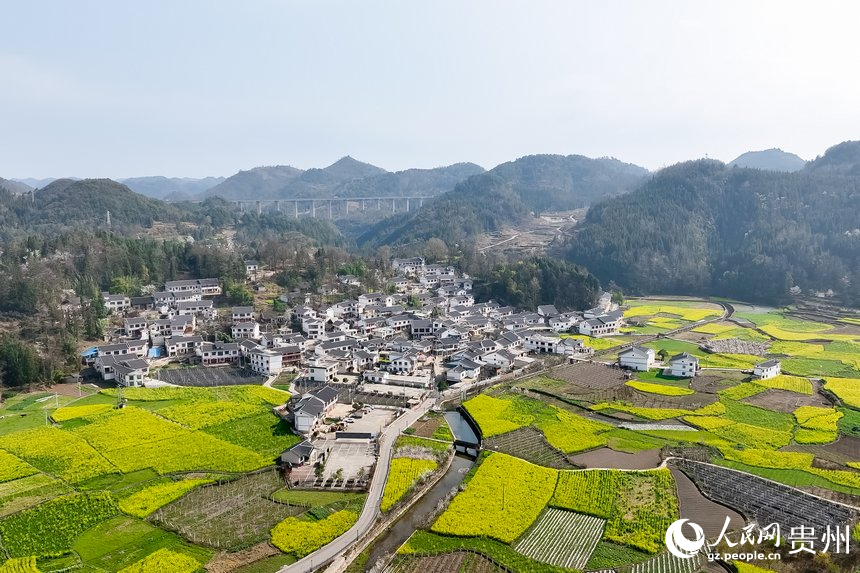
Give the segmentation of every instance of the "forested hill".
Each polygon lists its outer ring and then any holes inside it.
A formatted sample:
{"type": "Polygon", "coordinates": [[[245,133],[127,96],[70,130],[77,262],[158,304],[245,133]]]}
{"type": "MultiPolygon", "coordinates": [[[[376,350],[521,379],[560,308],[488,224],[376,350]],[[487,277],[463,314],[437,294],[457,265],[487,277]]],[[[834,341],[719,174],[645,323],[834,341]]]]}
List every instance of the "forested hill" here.
{"type": "Polygon", "coordinates": [[[795,154],[786,152],[780,149],[767,149],[769,150],[747,152],[741,155],[728,164],[733,166],[785,172],[794,172],[803,169],[806,164],[804,160],[795,154]]]}
{"type": "Polygon", "coordinates": [[[0,178],[0,190],[5,190],[12,194],[21,194],[30,192],[33,189],[29,185],[16,181],[0,178]]]}
{"type": "Polygon", "coordinates": [[[840,292],[849,301],[860,302],[860,178],[830,174],[854,172],[845,160],[859,144],[835,147],[843,159],[828,157],[830,150],[809,168],[792,174],[730,167],[716,161],[702,160],[685,163],[662,170],[635,192],[593,205],[579,230],[566,246],[567,259],[584,265],[603,282],[612,280],[629,292],[647,293],[719,295],[759,301],[785,302],[791,288],[840,292]],[[829,166],[825,170],[815,168],[815,164],[829,166]]]}
{"type": "Polygon", "coordinates": [[[496,231],[507,225],[520,223],[534,213],[551,210],[568,210],[586,206],[601,198],[628,192],[635,188],[648,173],[645,169],[613,159],[591,159],[581,156],[533,155],[500,165],[485,173],[473,176],[456,186],[453,191],[425,204],[422,208],[406,216],[398,215],[376,224],[360,237],[359,242],[367,245],[398,244],[437,236],[451,245],[470,240],[481,233],[496,231]]]}
{"type": "Polygon", "coordinates": [[[552,304],[562,311],[588,309],[595,305],[601,292],[599,281],[585,269],[560,260],[544,257],[532,257],[527,259],[497,266],[475,281],[475,297],[480,300],[496,300],[502,304],[535,310],[540,304],[552,304]]]}
{"type": "Polygon", "coordinates": [[[112,226],[120,230],[136,226],[149,226],[154,220],[175,221],[180,219],[180,211],[175,207],[137,194],[124,185],[108,179],[86,179],[82,180],[60,179],[34,192],[34,196],[15,197],[10,194],[0,194],[0,223],[5,233],[17,229],[42,232],[52,234],[73,228],[99,228],[106,225],[107,212],[110,211],[112,226]]]}

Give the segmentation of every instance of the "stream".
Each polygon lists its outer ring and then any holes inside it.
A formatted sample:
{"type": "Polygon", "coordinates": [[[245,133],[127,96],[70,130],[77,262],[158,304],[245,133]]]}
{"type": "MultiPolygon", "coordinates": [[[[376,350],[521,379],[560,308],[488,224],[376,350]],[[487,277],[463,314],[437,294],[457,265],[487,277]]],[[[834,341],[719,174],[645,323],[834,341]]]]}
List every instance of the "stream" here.
{"type": "MultiPolygon", "coordinates": [[[[381,558],[388,554],[393,554],[411,536],[414,531],[427,525],[428,521],[432,516],[439,501],[443,499],[462,482],[468,472],[474,464],[474,460],[456,454],[448,469],[441,479],[415,504],[399,519],[386,530],[378,540],[371,547],[370,556],[367,563],[367,570],[371,567],[381,558]]],[[[446,412],[445,417],[456,439],[472,442],[477,442],[477,438],[467,423],[458,412],[446,412]]]]}

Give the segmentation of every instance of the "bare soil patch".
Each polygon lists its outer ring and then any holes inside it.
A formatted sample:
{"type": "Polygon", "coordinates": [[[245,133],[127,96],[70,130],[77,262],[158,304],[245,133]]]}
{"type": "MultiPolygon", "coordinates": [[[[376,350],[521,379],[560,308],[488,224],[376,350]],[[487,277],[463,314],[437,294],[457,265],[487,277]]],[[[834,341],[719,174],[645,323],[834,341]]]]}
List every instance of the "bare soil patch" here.
{"type": "Polygon", "coordinates": [[[823,445],[792,445],[784,447],[783,451],[811,453],[817,458],[828,460],[840,464],[844,464],[850,461],[857,461],[860,450],[860,438],[842,435],[839,439],[832,443],[823,445]]]}
{"type": "Polygon", "coordinates": [[[440,416],[428,416],[415,422],[412,427],[416,430],[415,435],[428,438],[433,436],[433,434],[443,422],[445,420],[440,416]]]}
{"type": "Polygon", "coordinates": [[[604,447],[571,457],[576,464],[589,468],[628,469],[652,469],[658,467],[661,463],[660,449],[646,450],[634,453],[620,452],[604,447]]]}
{"type": "Polygon", "coordinates": [[[272,556],[282,553],[268,543],[261,543],[247,549],[232,553],[224,552],[219,553],[207,564],[205,568],[208,573],[229,573],[241,567],[272,556]]]}
{"type": "Polygon", "coordinates": [[[745,524],[744,518],[738,513],[730,508],[714,502],[704,496],[692,481],[680,470],[672,468],[671,472],[675,480],[680,506],[680,516],[700,525],[703,529],[707,538],[717,537],[722,530],[726,517],[730,517],[729,530],[740,530],[745,524]]]}
{"type": "Polygon", "coordinates": [[[804,406],[831,407],[831,403],[825,398],[819,394],[805,395],[778,389],[770,389],[757,395],[742,400],[743,402],[766,409],[776,411],[787,413],[791,413],[799,407],[804,406]]]}
{"type": "Polygon", "coordinates": [[[572,384],[580,388],[585,388],[589,390],[603,390],[623,386],[627,380],[625,373],[620,369],[597,363],[585,362],[566,366],[552,371],[552,377],[572,384]]]}

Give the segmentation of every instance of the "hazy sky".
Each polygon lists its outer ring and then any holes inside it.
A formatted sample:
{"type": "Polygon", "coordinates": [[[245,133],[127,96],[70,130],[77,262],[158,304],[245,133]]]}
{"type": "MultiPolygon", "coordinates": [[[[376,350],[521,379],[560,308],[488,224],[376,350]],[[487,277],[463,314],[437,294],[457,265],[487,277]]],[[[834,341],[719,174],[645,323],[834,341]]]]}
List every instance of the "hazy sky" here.
{"type": "Polygon", "coordinates": [[[548,153],[612,156],[652,168],[706,155],[727,161],[746,150],[780,147],[809,159],[845,139],[860,139],[860,46],[856,34],[860,3],[853,1],[552,1],[306,1],[28,1],[0,0],[0,78],[0,177],[101,176],[118,178],[145,175],[191,176],[226,175],[260,165],[326,166],[345,154],[391,170],[472,161],[487,167],[527,154],[548,153]]]}

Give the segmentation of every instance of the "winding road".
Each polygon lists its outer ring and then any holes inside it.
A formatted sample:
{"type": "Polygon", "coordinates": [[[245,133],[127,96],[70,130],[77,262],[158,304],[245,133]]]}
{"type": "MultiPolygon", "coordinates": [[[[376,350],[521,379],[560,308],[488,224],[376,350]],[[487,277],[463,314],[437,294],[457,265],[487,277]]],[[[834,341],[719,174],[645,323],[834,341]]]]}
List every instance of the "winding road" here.
{"type": "Polygon", "coordinates": [[[399,417],[381,433],[379,444],[379,456],[376,463],[376,470],[371,481],[366,502],[358,521],[344,534],[325,546],[298,561],[279,570],[279,573],[312,573],[342,554],[370,530],[376,521],[383,492],[388,476],[394,443],[400,433],[426,413],[434,404],[433,398],[428,398],[416,408],[408,411],[399,417]]]}

